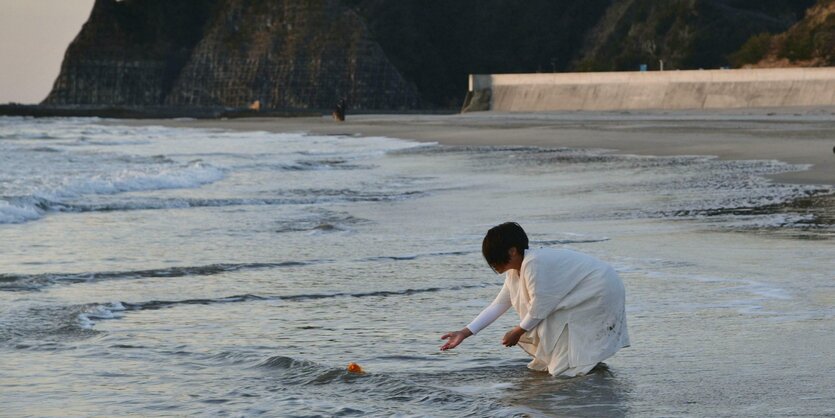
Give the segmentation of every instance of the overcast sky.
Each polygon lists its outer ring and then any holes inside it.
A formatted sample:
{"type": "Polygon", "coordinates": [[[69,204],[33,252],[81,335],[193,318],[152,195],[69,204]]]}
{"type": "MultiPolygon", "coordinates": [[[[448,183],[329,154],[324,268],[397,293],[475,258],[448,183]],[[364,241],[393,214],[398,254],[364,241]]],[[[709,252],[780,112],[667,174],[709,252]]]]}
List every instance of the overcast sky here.
{"type": "Polygon", "coordinates": [[[89,16],[94,0],[0,0],[0,102],[38,103],[47,96],[59,72],[64,53],[67,47],[77,34],[89,16]]]}

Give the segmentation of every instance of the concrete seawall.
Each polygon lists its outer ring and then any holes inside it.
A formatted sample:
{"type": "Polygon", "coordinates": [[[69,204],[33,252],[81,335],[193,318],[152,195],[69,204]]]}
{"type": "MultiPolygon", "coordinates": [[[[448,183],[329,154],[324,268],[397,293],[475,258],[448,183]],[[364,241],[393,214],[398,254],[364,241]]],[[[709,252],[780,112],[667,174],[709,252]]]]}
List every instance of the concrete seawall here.
{"type": "Polygon", "coordinates": [[[598,110],[671,109],[706,109],[817,106],[835,106],[835,68],[789,68],[778,69],[703,70],[689,71],[582,73],[496,74],[490,75],[471,75],[465,110],[519,111],[598,110]]]}

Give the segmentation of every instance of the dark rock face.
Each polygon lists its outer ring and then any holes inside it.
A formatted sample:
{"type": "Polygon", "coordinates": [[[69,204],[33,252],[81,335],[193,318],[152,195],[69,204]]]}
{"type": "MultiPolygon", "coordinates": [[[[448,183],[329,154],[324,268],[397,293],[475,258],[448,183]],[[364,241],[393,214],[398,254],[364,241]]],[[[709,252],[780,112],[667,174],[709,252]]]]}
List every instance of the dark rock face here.
{"type": "Polygon", "coordinates": [[[66,52],[61,71],[45,104],[120,105],[137,106],[160,105],[172,87],[182,68],[189,59],[193,48],[202,37],[205,23],[215,7],[216,0],[151,0],[131,1],[97,0],[88,21],[66,52]]]}
{"type": "Polygon", "coordinates": [[[406,81],[391,64],[378,44],[372,40],[361,18],[337,0],[97,0],[90,19],[67,51],[61,72],[44,104],[120,105],[133,106],[245,106],[258,99],[265,108],[284,109],[330,108],[343,98],[351,109],[405,109],[419,107],[419,97],[414,86],[406,81]]]}
{"type": "Polygon", "coordinates": [[[60,74],[45,104],[64,104],[189,107],[220,106],[241,107],[258,100],[265,109],[330,109],[342,99],[349,109],[392,110],[423,108],[459,108],[465,93],[468,73],[490,73],[636,70],[640,63],[654,68],[661,59],[669,69],[714,68],[728,64],[728,56],[754,34],[787,30],[815,0],[302,0],[97,0],[90,19],[68,50],[60,74]]]}
{"type": "Polygon", "coordinates": [[[166,101],[169,105],[212,105],[243,106],[256,100],[268,108],[330,108],[344,98],[352,109],[403,109],[418,107],[418,95],[414,86],[407,82],[389,61],[379,44],[372,40],[363,20],[353,11],[336,0],[315,1],[311,0],[259,1],[226,0],[193,53],[166,101]]]}
{"type": "Polygon", "coordinates": [[[449,108],[460,108],[467,89],[468,74],[552,72],[572,70],[571,59],[580,53],[584,36],[600,19],[613,0],[344,0],[365,18],[372,33],[395,65],[407,79],[415,83],[425,101],[435,106],[449,108]]]}

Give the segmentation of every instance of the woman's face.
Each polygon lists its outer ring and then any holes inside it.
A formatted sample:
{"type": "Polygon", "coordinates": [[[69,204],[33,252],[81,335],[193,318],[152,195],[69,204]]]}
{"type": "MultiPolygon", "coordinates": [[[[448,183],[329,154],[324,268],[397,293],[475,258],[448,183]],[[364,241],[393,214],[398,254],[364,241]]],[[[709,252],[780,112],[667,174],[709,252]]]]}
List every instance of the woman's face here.
{"type": "Polygon", "coordinates": [[[502,274],[509,270],[520,270],[523,258],[521,254],[515,247],[511,247],[508,251],[509,261],[503,264],[499,264],[491,266],[498,274],[502,274]]]}

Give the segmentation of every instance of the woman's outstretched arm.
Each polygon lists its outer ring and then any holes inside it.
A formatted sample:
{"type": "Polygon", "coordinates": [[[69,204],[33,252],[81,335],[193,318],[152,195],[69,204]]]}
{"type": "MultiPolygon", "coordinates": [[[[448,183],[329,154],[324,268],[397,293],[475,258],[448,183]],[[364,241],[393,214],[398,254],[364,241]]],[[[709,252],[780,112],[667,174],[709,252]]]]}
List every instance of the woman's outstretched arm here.
{"type": "Polygon", "coordinates": [[[440,348],[443,351],[454,348],[460,344],[465,339],[476,334],[491,324],[508,310],[512,305],[510,299],[509,292],[504,285],[496,299],[487,307],[466,327],[461,330],[448,333],[443,335],[440,339],[448,341],[440,348]]]}

